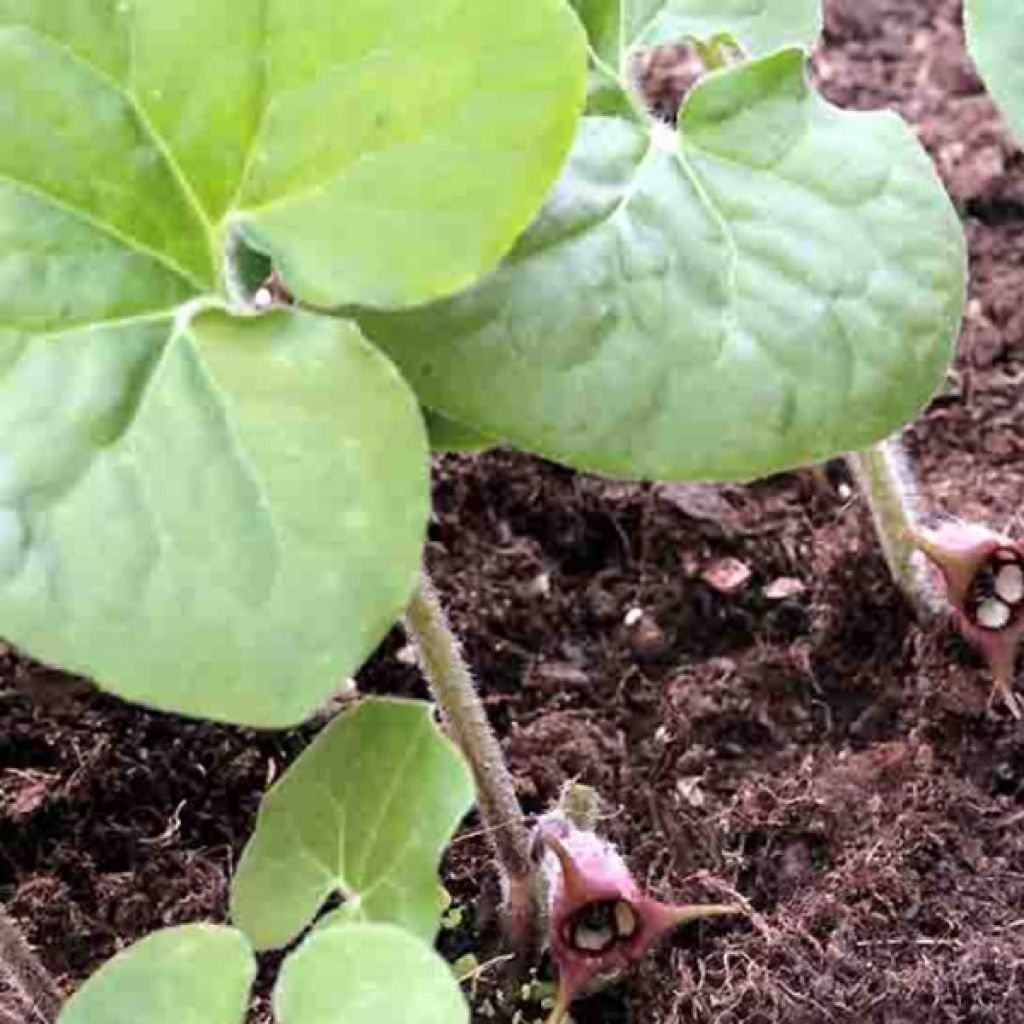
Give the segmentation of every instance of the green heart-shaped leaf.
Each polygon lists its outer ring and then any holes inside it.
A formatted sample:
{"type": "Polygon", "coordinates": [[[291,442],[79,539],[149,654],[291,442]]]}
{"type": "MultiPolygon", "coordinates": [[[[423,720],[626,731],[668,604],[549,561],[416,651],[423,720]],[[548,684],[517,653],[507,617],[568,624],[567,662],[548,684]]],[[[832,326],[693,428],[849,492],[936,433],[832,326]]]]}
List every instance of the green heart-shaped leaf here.
{"type": "Polygon", "coordinates": [[[441,852],[473,801],[472,779],[465,763],[433,723],[429,707],[421,702],[368,700],[327,727],[265,796],[254,834],[245,850],[232,885],[231,911],[234,922],[246,932],[258,950],[285,945],[309,924],[328,896],[339,892],[358,908],[360,919],[393,922],[432,940],[445,900],[436,875],[441,852]]]}
{"type": "Polygon", "coordinates": [[[425,404],[462,424],[583,469],[624,476],[669,479],[747,479],[866,446],[891,433],[920,409],[943,379],[958,329],[965,279],[964,241],[958,219],[924,151],[902,121],[890,114],[847,114],[825,103],[806,83],[802,51],[788,50],[709,75],[692,91],[680,115],[680,133],[616,118],[585,118],[572,158],[542,213],[497,272],[463,295],[402,314],[361,316],[364,329],[395,358],[425,404]]]}
{"type": "Polygon", "coordinates": [[[403,1024],[469,1024],[469,1010],[450,967],[427,944],[396,927],[377,924],[348,924],[315,932],[285,961],[274,994],[274,1012],[278,1024],[403,1024]]]}
{"type": "Polygon", "coordinates": [[[964,7],[966,32],[969,51],[991,95],[1019,141],[1024,142],[1024,9],[1018,0],[966,0],[964,7]]]}
{"type": "Polygon", "coordinates": [[[634,48],[682,41],[690,36],[705,41],[723,34],[731,35],[750,55],[760,55],[785,46],[813,46],[821,32],[822,22],[821,0],[638,0],[571,0],[586,28],[593,48],[600,58],[614,68],[619,68],[625,55],[634,48]]]}
{"type": "Polygon", "coordinates": [[[538,208],[569,147],[585,83],[585,44],[577,22],[562,1],[426,0],[411,5],[400,0],[263,0],[256,4],[217,0],[5,0],[0,5],[0,84],[8,100],[0,110],[2,194],[24,201],[28,197],[140,255],[146,254],[202,291],[215,285],[227,234],[240,230],[257,249],[270,253],[290,292],[313,304],[404,305],[452,292],[495,264],[538,208]]]}
{"type": "Polygon", "coordinates": [[[453,451],[472,452],[492,447],[499,442],[428,409],[424,409],[423,413],[431,448],[435,451],[453,451]]]}
{"type": "Polygon", "coordinates": [[[209,310],[190,318],[159,313],[0,339],[0,630],[35,656],[93,677],[119,696],[180,713],[264,726],[293,724],[314,711],[340,679],[354,671],[400,614],[416,578],[428,503],[427,446],[416,402],[394,368],[347,323],[288,311],[246,320],[209,310]]]}
{"type": "Polygon", "coordinates": [[[257,966],[245,937],[235,929],[205,925],[191,925],[154,933],[108,961],[68,1002],[59,1016],[58,1024],[242,1024],[257,966]]]}

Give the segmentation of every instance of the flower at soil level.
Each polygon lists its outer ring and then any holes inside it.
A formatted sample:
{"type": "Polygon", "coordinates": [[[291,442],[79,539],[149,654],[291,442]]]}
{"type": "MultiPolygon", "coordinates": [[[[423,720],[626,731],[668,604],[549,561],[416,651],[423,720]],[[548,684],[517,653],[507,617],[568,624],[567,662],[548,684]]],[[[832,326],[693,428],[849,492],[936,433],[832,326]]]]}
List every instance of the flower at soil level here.
{"type": "Polygon", "coordinates": [[[670,905],[645,896],[615,847],[590,831],[578,828],[557,812],[543,817],[535,829],[535,841],[548,882],[550,947],[559,975],[558,997],[548,1024],[557,1024],[565,1018],[571,1001],[606,982],[639,958],[673,929],[698,919],[745,913],[741,905],[670,905]]]}
{"type": "Polygon", "coordinates": [[[962,635],[984,655],[993,673],[993,696],[998,693],[1016,718],[1021,718],[1021,711],[1011,686],[1015,658],[1024,636],[1024,545],[982,525],[947,522],[933,530],[917,529],[910,531],[911,539],[940,571],[955,621],[962,635]]]}

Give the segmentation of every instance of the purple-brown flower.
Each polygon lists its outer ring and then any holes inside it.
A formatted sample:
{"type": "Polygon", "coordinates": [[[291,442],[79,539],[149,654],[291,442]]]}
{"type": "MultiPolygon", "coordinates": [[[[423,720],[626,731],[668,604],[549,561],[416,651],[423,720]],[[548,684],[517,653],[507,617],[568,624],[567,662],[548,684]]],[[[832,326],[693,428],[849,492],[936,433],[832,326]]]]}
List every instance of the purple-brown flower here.
{"type": "Polygon", "coordinates": [[[555,813],[542,818],[535,831],[536,842],[543,847],[543,866],[548,879],[550,949],[559,974],[557,1002],[548,1023],[555,1024],[563,1020],[573,999],[601,985],[644,955],[651,946],[673,929],[694,920],[744,912],[740,905],[675,906],[654,900],[642,892],[616,848],[592,832],[579,829],[555,813]]]}
{"type": "Polygon", "coordinates": [[[934,564],[941,573],[950,607],[959,630],[985,657],[993,674],[993,696],[999,693],[1014,717],[1021,718],[1020,708],[1012,689],[1013,672],[1017,652],[1024,637],[1024,544],[981,525],[947,522],[935,529],[917,529],[910,532],[910,539],[934,564]]]}

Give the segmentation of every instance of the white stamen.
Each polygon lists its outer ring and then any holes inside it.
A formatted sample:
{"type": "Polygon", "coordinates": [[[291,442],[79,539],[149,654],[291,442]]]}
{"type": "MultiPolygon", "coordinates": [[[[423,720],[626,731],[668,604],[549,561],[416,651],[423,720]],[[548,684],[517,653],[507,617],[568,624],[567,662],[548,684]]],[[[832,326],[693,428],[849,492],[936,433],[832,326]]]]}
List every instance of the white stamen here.
{"type": "Polygon", "coordinates": [[[1010,608],[999,599],[989,599],[979,603],[976,614],[978,623],[985,628],[995,630],[1004,628],[1009,623],[1011,616],[1010,608]]]}
{"type": "Polygon", "coordinates": [[[611,945],[615,937],[610,927],[591,928],[585,925],[581,925],[576,928],[574,936],[575,945],[580,949],[589,952],[602,952],[611,945]]]}
{"type": "Polygon", "coordinates": [[[1011,605],[1019,604],[1024,598],[1024,569],[1015,564],[1009,564],[1002,567],[998,572],[995,579],[995,590],[998,596],[1011,605]]]}
{"type": "Polygon", "coordinates": [[[636,916],[631,906],[622,900],[616,903],[614,910],[614,915],[616,930],[620,938],[630,938],[634,933],[636,929],[636,916]]]}

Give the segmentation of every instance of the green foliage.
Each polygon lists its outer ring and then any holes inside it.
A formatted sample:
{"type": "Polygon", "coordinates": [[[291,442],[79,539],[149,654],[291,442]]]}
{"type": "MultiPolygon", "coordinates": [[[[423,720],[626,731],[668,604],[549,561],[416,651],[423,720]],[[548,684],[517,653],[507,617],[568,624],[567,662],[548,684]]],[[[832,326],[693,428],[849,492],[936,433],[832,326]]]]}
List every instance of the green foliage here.
{"type": "Polygon", "coordinates": [[[569,164],[540,215],[498,271],[462,295],[397,315],[368,312],[359,319],[369,336],[393,356],[426,405],[472,428],[583,469],[629,477],[742,480],[819,460],[885,438],[921,408],[944,378],[963,305],[965,258],[962,230],[934,169],[910,130],[894,114],[843,113],[820,98],[806,80],[803,52],[791,48],[708,75],[691,91],[680,115],[680,130],[619,116],[584,118],[569,164]]]}
{"type": "Polygon", "coordinates": [[[458,423],[428,409],[424,409],[423,413],[431,448],[436,451],[458,451],[471,452],[493,447],[498,442],[470,428],[465,427],[458,423]]]}
{"type": "Polygon", "coordinates": [[[348,902],[336,920],[392,922],[430,940],[435,934],[446,899],[436,877],[440,855],[455,828],[472,805],[473,787],[468,768],[431,720],[430,709],[423,703],[369,699],[328,726],[265,796],[255,831],[241,859],[231,892],[231,915],[258,949],[283,946],[308,925],[330,894],[342,893],[348,902]]]}
{"type": "Polygon", "coordinates": [[[469,1024],[469,1010],[449,966],[431,949],[420,940],[395,927],[378,924],[349,924],[316,931],[285,962],[274,993],[274,1012],[278,1024],[426,1024],[469,1024]]]}
{"type": "Polygon", "coordinates": [[[298,722],[317,708],[338,678],[355,670],[400,613],[417,572],[427,504],[427,459],[422,426],[414,399],[391,365],[348,323],[288,311],[243,320],[207,310],[184,322],[158,315],[24,340],[0,377],[0,425],[5,501],[0,507],[0,623],[5,633],[44,659],[92,674],[119,695],[159,708],[258,726],[298,722]]]}
{"type": "Polygon", "coordinates": [[[305,305],[403,305],[449,294],[494,266],[536,211],[568,151],[585,83],[585,44],[577,19],[561,1],[355,0],[262,0],[0,0],[0,245],[0,297],[5,313],[0,333],[0,634],[40,658],[93,677],[113,693],[159,708],[253,725],[282,727],[306,717],[363,660],[404,607],[419,567],[427,507],[427,440],[414,397],[387,359],[367,345],[354,325],[298,312],[247,318],[231,307],[236,278],[256,285],[260,260],[231,265],[247,248],[267,255],[289,292],[305,305]]]}
{"type": "Polygon", "coordinates": [[[340,4],[265,0],[256,6],[231,0],[97,0],[3,0],[3,86],[10,100],[3,112],[5,194],[26,194],[121,243],[129,255],[147,255],[202,291],[215,286],[225,232],[240,229],[271,255],[290,291],[316,304],[407,304],[456,290],[495,263],[536,210],[571,138],[582,81],[582,37],[560,0],[510,5],[503,0],[431,0],[410,5],[396,0],[345,0],[340,4]]]}
{"type": "Polygon", "coordinates": [[[59,1016],[59,1024],[242,1024],[256,970],[255,960],[245,938],[234,929],[204,925],[191,925],[153,933],[107,962],[68,1002],[59,1016]]]}
{"type": "Polygon", "coordinates": [[[1018,0],[966,0],[964,9],[968,48],[973,59],[1000,111],[1019,141],[1024,145],[1024,9],[1018,0]]]}
{"type": "Polygon", "coordinates": [[[588,32],[592,47],[601,60],[614,68],[621,68],[627,54],[640,47],[677,42],[687,38],[706,40],[725,34],[735,39],[750,54],[763,54],[785,46],[812,46],[820,35],[822,20],[820,0],[632,0],[571,0],[588,32]]]}

